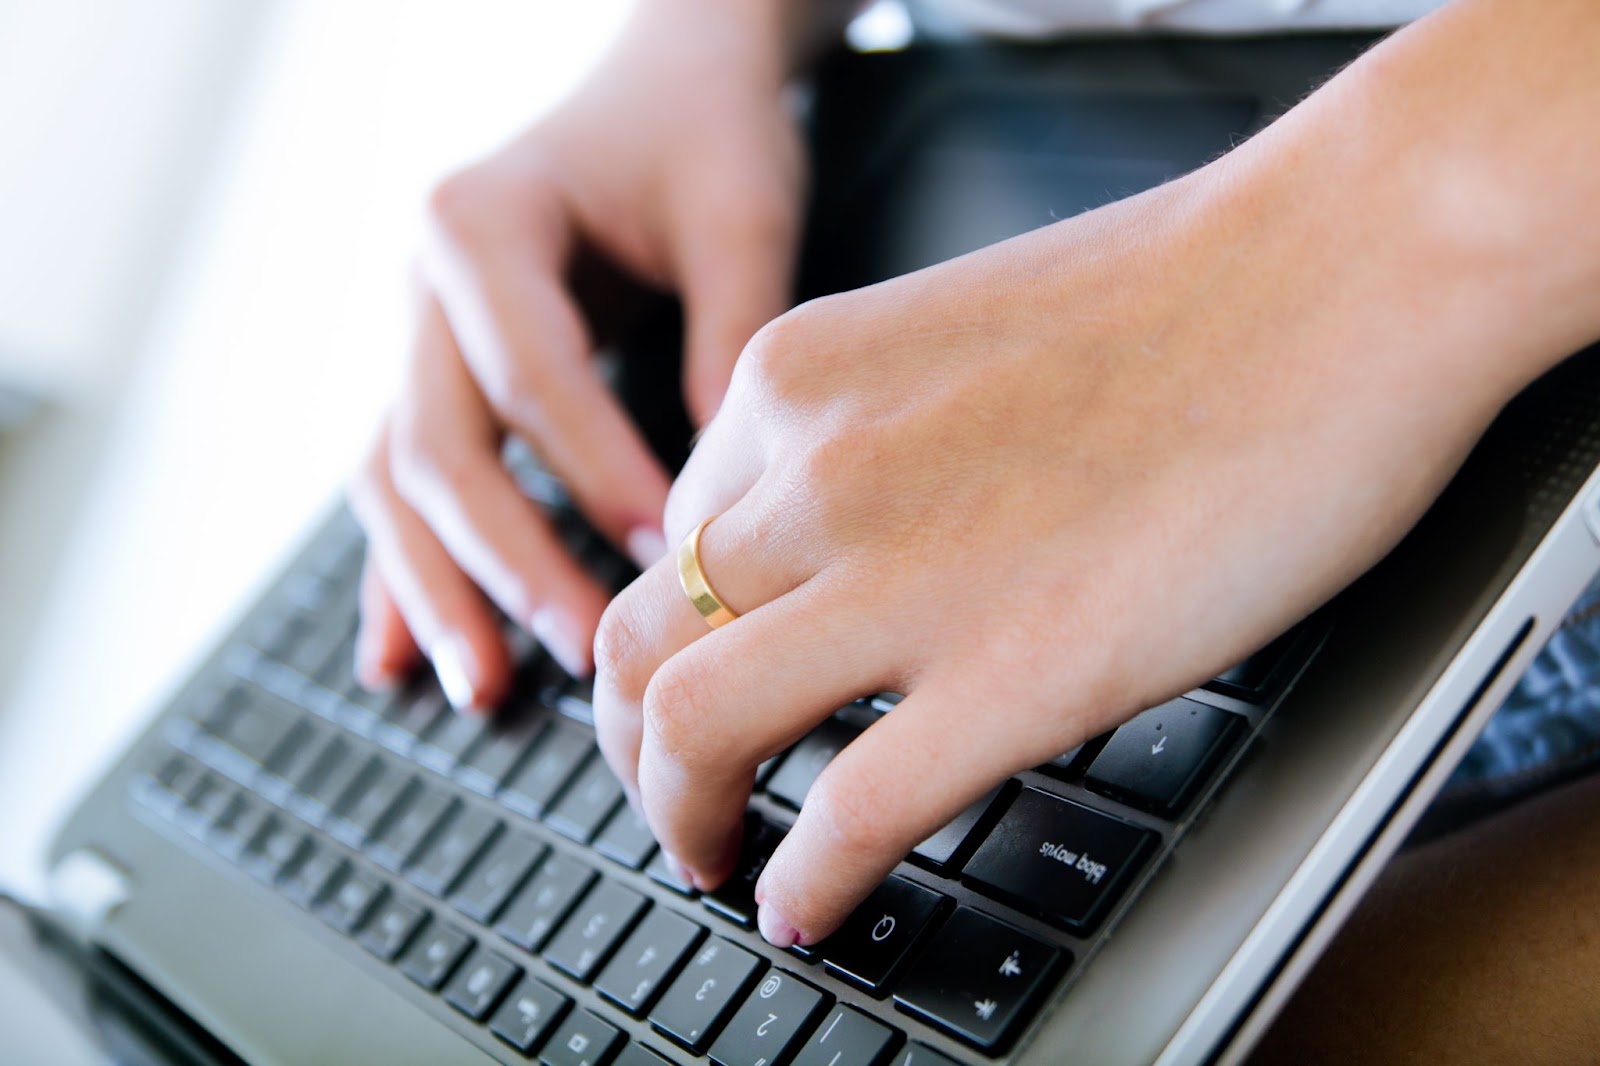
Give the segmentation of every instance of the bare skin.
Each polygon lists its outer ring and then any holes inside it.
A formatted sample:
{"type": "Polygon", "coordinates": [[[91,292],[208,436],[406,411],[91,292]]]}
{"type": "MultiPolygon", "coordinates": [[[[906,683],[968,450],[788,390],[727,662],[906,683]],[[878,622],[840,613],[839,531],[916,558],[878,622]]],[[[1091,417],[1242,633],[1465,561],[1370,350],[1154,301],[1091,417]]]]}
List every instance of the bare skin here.
{"type": "Polygon", "coordinates": [[[364,679],[383,681],[426,648],[459,707],[492,706],[507,670],[484,596],[527,624],[574,670],[586,669],[597,620],[595,709],[601,747],[658,838],[696,883],[712,887],[728,874],[754,769],[856,694],[893,688],[908,698],[831,763],[757,886],[762,934],[779,946],[822,939],[912,846],[997,782],[1200,682],[1304,615],[1377,560],[1428,506],[1497,409],[1529,380],[1600,333],[1600,140],[1600,6],[1580,1],[1463,0],[1395,35],[1239,150],[1163,188],[901,279],[805,305],[760,326],[782,306],[801,174],[780,92],[789,65],[779,0],[647,0],[613,58],[566,108],[436,196],[440,245],[424,255],[415,374],[354,493],[374,546],[358,654],[364,679]],[[588,376],[584,323],[564,286],[564,267],[581,244],[686,297],[689,311],[687,398],[708,425],[686,469],[671,488],[588,376]],[[504,482],[494,455],[505,433],[523,434],[565,476],[600,529],[646,564],[709,514],[702,558],[740,620],[711,632],[682,596],[671,561],[658,562],[608,607],[504,482]]]}

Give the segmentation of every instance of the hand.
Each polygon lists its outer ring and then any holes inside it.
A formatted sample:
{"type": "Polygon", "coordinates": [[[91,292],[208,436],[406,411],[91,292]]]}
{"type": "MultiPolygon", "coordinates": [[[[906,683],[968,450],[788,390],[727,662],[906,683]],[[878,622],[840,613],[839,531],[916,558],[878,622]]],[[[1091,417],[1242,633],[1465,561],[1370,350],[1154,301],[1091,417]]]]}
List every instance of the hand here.
{"type": "Polygon", "coordinates": [[[504,438],[519,435],[548,463],[596,528],[645,567],[665,551],[660,522],[670,480],[591,365],[591,322],[613,318],[616,306],[583,307],[567,281],[576,259],[600,258],[649,287],[677,289],[686,304],[684,393],[691,415],[702,423],[717,409],[738,352],[758,327],[787,307],[803,169],[795,130],[781,95],[784,72],[776,32],[750,23],[755,6],[676,0],[644,5],[608,60],[569,102],[498,152],[439,184],[430,203],[431,234],[418,268],[417,321],[409,378],[351,491],[371,547],[362,589],[356,671],[365,684],[381,686],[404,674],[421,649],[431,656],[448,695],[458,707],[484,709],[501,699],[509,677],[507,655],[488,598],[515,623],[529,627],[571,674],[589,672],[593,634],[608,595],[565,554],[553,532],[500,462],[504,438]]]}
{"type": "Polygon", "coordinates": [[[601,746],[669,855],[704,889],[731,871],[754,771],[852,698],[887,689],[907,696],[829,764],[757,885],[761,932],[779,947],[823,938],[911,849],[1005,777],[1037,764],[1212,676],[1289,626],[1379,558],[1422,513],[1517,381],[1454,345],[1421,342],[1429,302],[1391,298],[1397,265],[1354,255],[1366,237],[1309,241],[1298,230],[1261,224],[1307,190],[1278,194],[1251,175],[1251,152],[1227,170],[1210,168],[1136,198],[900,279],[803,305],[762,329],[742,355],[727,398],[670,494],[665,531],[672,544],[708,515],[701,553],[707,575],[739,619],[711,631],[682,594],[672,559],[654,565],[610,606],[598,631],[595,703],[601,746]],[[1335,272],[1338,263],[1360,262],[1357,279],[1335,272]]]}

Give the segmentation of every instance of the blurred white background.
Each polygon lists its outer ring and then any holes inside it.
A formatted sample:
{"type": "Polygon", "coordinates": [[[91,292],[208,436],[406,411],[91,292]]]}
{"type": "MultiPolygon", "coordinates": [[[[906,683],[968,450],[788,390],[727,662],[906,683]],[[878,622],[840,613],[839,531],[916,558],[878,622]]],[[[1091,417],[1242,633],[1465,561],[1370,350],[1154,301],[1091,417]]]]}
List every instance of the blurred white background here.
{"type": "Polygon", "coordinates": [[[406,334],[404,275],[428,184],[446,170],[494,146],[571,88],[618,28],[627,0],[332,3],[300,0],[0,0],[0,392],[24,389],[41,402],[25,425],[0,437],[0,886],[32,896],[40,890],[42,852],[52,826],[330,501],[357,459],[402,367],[406,334]]]}

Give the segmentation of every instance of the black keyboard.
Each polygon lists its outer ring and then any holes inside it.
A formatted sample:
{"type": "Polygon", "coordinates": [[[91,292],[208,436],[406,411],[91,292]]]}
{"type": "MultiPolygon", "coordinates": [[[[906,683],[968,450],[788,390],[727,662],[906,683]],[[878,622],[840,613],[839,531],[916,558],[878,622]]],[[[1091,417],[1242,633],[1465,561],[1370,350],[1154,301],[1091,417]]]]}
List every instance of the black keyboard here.
{"type": "MultiPolygon", "coordinates": [[[[676,881],[594,745],[588,685],[569,678],[524,635],[511,633],[519,667],[512,697],[490,722],[455,714],[426,672],[393,693],[365,692],[351,673],[362,537],[341,510],[231,639],[206,683],[172,709],[131,795],[139,810],[180,839],[226,862],[376,965],[404,974],[411,995],[500,1057],[574,1066],[709,1060],[719,1066],[910,1066],[989,1061],[1012,1050],[1049,997],[1075,978],[1260,722],[1266,701],[1306,657],[1306,639],[1286,639],[1199,691],[1146,712],[1121,728],[1001,785],[919,846],[832,937],[814,946],[778,952],[754,932],[753,886],[814,781],[835,753],[898,700],[876,694],[845,707],[758,774],[740,866],[727,884],[703,897],[676,881]]],[[[577,523],[566,524],[568,545],[617,584],[629,569],[577,523]]]]}

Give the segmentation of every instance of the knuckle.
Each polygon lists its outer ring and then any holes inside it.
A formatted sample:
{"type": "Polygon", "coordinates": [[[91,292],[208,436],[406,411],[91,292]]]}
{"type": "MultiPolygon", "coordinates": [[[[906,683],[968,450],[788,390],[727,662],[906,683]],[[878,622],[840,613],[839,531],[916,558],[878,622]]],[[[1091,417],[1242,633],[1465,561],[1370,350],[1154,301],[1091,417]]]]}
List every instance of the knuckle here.
{"type": "Polygon", "coordinates": [[[892,799],[874,779],[846,773],[838,764],[831,764],[813,784],[805,799],[805,811],[813,821],[813,826],[833,854],[860,862],[870,862],[901,847],[885,814],[892,809],[892,799]]]}
{"type": "Polygon", "coordinates": [[[663,529],[669,545],[675,549],[696,525],[710,514],[712,506],[706,493],[693,483],[691,478],[680,478],[671,486],[663,512],[663,529]]]}
{"type": "Polygon", "coordinates": [[[809,340],[813,335],[814,302],[801,305],[769,321],[748,342],[739,360],[739,369],[750,376],[767,391],[784,394],[805,378],[804,354],[809,340]]]}
{"type": "Polygon", "coordinates": [[[642,703],[649,680],[646,652],[649,646],[647,632],[630,606],[628,594],[623,594],[612,601],[604,611],[597,630],[594,647],[595,669],[624,700],[635,705],[642,703]]]}
{"type": "Polygon", "coordinates": [[[549,373],[543,357],[532,352],[514,358],[504,359],[477,360],[473,367],[474,376],[489,406],[502,421],[514,425],[525,425],[537,422],[538,398],[549,391],[549,373]]]}
{"type": "Polygon", "coordinates": [[[469,167],[447,175],[432,186],[426,197],[426,216],[431,228],[448,239],[463,243],[472,243],[481,238],[493,226],[496,213],[494,205],[499,196],[498,182],[482,167],[469,167]]]}
{"type": "Polygon", "coordinates": [[[412,419],[398,419],[391,436],[388,452],[388,470],[395,492],[414,506],[430,487],[442,480],[439,457],[431,442],[412,419]]]}
{"type": "Polygon", "coordinates": [[[718,731],[707,727],[706,710],[710,705],[710,677],[702,670],[690,664],[674,660],[662,666],[651,679],[645,693],[643,712],[646,729],[655,738],[662,753],[688,771],[717,761],[716,742],[718,731]]]}

